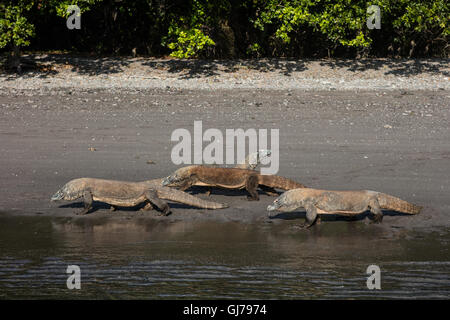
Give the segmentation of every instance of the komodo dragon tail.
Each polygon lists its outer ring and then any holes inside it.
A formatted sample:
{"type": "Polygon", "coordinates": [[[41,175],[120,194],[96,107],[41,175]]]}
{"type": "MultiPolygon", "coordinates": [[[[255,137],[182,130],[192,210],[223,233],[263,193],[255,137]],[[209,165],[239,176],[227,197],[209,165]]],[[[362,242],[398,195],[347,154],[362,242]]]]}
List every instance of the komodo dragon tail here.
{"type": "Polygon", "coordinates": [[[173,188],[165,187],[160,187],[157,192],[159,198],[185,204],[196,207],[208,209],[217,209],[228,208],[229,205],[216,202],[201,199],[179,190],[173,188]]]}
{"type": "Polygon", "coordinates": [[[284,177],[273,175],[259,175],[259,179],[258,183],[262,185],[270,187],[284,190],[288,190],[300,188],[305,188],[304,184],[299,183],[284,177]]]}
{"type": "Polygon", "coordinates": [[[421,212],[422,207],[409,203],[408,202],[398,198],[382,193],[378,193],[377,199],[379,204],[382,209],[389,210],[397,211],[399,212],[411,214],[417,214],[421,212]]]}

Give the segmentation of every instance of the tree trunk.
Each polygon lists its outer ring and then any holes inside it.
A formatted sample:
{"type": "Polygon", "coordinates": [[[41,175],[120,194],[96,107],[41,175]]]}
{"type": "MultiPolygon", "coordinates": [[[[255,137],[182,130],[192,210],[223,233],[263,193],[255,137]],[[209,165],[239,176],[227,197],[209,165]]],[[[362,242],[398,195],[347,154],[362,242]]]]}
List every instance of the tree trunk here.
{"type": "Polygon", "coordinates": [[[12,51],[9,57],[8,56],[6,67],[7,65],[7,69],[15,70],[16,72],[21,73],[22,70],[20,60],[20,47],[19,47],[14,44],[12,46],[12,51]]]}

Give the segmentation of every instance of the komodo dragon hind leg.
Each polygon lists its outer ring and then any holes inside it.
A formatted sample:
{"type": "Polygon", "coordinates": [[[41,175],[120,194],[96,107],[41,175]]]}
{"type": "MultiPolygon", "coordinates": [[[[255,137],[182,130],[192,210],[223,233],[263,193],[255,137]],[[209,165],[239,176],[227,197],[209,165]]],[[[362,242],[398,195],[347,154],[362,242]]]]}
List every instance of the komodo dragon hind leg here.
{"type": "Polygon", "coordinates": [[[257,201],[259,200],[259,196],[257,191],[258,183],[258,177],[253,175],[252,175],[248,177],[248,178],[245,185],[246,190],[248,191],[250,195],[248,197],[247,195],[247,200],[252,201],[257,201]]]}
{"type": "Polygon", "coordinates": [[[383,214],[379,204],[377,200],[376,201],[375,199],[370,201],[369,206],[371,212],[374,216],[373,222],[371,223],[381,223],[383,219],[383,214]]]}
{"type": "Polygon", "coordinates": [[[81,211],[80,212],[76,212],[77,215],[83,215],[87,214],[92,207],[93,200],[92,195],[90,191],[85,191],[83,194],[84,209],[81,211]]]}
{"type": "Polygon", "coordinates": [[[305,228],[309,228],[313,226],[314,225],[316,221],[318,216],[317,212],[317,208],[315,206],[311,206],[307,208],[306,221],[304,225],[305,228]]]}
{"type": "Polygon", "coordinates": [[[158,198],[158,197],[155,191],[151,190],[147,191],[146,190],[145,196],[149,202],[150,202],[154,205],[161,211],[162,215],[166,215],[166,216],[170,214],[170,208],[168,204],[164,201],[158,198]]]}
{"type": "Polygon", "coordinates": [[[274,196],[278,197],[279,195],[279,194],[274,188],[262,185],[259,185],[259,188],[263,191],[268,195],[270,196],[274,196]]]}

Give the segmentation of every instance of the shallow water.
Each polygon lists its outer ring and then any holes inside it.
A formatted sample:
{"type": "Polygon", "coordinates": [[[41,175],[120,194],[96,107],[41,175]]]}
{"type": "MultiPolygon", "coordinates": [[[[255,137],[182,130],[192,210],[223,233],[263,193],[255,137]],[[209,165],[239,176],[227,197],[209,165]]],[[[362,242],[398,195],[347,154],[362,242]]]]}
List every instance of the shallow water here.
{"type": "Polygon", "coordinates": [[[291,228],[293,222],[247,224],[235,222],[170,221],[159,219],[134,218],[130,219],[79,219],[40,217],[0,217],[0,298],[49,298],[164,299],[235,298],[255,299],[266,298],[287,299],[332,298],[450,298],[450,233],[448,229],[424,232],[368,225],[361,222],[327,222],[306,232],[291,228]],[[366,269],[371,263],[381,267],[381,290],[368,290],[366,286],[366,269]],[[69,290],[66,286],[68,264],[81,267],[81,290],[69,290]]]}

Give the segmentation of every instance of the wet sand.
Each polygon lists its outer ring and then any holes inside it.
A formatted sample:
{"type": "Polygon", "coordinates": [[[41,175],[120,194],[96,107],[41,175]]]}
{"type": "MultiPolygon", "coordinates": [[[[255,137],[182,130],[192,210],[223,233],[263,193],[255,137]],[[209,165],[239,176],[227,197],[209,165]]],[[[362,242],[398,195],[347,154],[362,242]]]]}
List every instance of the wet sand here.
{"type": "MultiPolygon", "coordinates": [[[[24,91],[0,96],[2,115],[0,122],[0,191],[0,211],[2,215],[44,215],[90,219],[96,217],[107,217],[111,219],[129,219],[137,216],[151,219],[235,221],[267,223],[265,207],[275,198],[261,194],[260,202],[248,202],[244,191],[228,192],[215,190],[209,199],[230,204],[230,209],[207,211],[172,203],[173,214],[168,217],[157,217],[153,212],[143,213],[128,209],[110,213],[104,205],[98,204],[93,212],[87,216],[77,217],[72,213],[80,209],[81,203],[49,203],[50,196],[71,178],[92,177],[121,180],[138,181],[166,176],[178,168],[170,160],[171,149],[176,143],[170,141],[171,133],[178,128],[186,128],[192,133],[194,120],[203,120],[203,132],[208,128],[217,128],[225,132],[226,128],[280,129],[280,175],[288,177],[311,187],[336,190],[367,189],[387,193],[425,207],[419,216],[407,216],[388,213],[380,228],[423,228],[448,227],[450,223],[450,167],[449,92],[442,90],[432,91],[310,92],[290,90],[184,90],[171,88],[164,90],[141,90],[123,91],[94,90],[78,91],[65,89],[46,91],[24,91]]],[[[276,224],[279,220],[303,218],[303,213],[284,214],[268,222],[276,224]]],[[[208,198],[199,187],[192,192],[200,197],[208,198]]],[[[359,223],[367,223],[362,215],[359,223]]]]}

